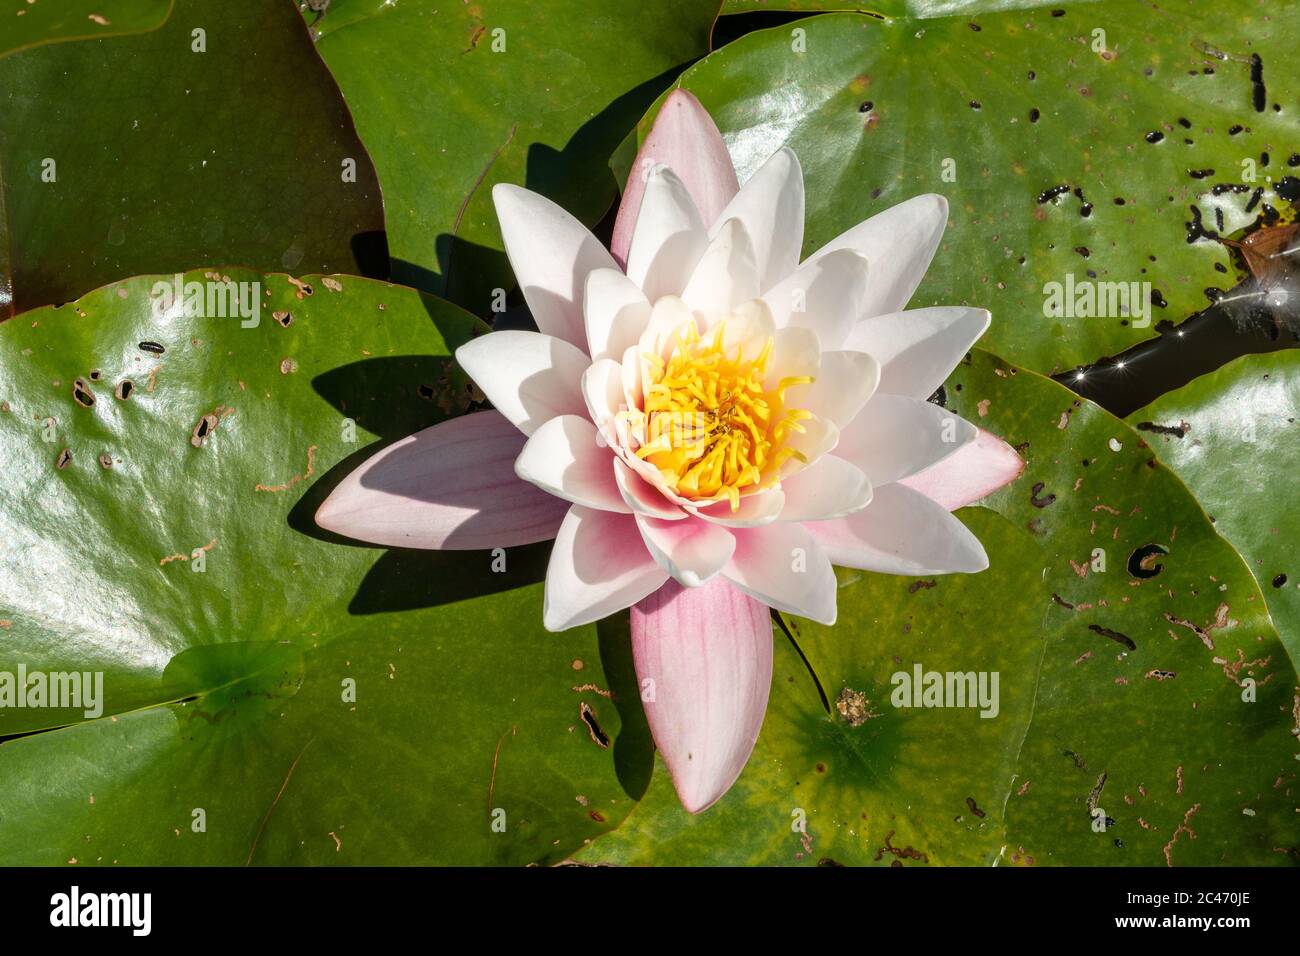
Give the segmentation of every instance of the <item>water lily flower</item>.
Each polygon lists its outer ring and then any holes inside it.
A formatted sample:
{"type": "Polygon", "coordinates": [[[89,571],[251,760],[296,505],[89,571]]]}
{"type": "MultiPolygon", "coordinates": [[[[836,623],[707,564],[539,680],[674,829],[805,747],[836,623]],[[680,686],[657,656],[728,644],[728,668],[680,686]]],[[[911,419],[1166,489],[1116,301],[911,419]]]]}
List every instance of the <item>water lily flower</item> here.
{"type": "Polygon", "coordinates": [[[555,538],[545,583],[544,625],[557,632],[631,608],[632,649],[650,728],[685,809],[697,813],[721,798],[741,772],[759,735],[773,673],[772,608],[831,625],[837,616],[834,565],[904,576],[981,571],[989,563],[980,542],[950,513],[1014,479],[1024,466],[1007,444],[928,399],[989,324],[989,312],[964,306],[904,310],[940,243],[948,215],[943,196],[920,195],[858,224],[803,260],[804,182],[796,154],[781,148],[741,186],[718,128],[695,97],[678,89],[667,98],[636,160],[608,250],[562,208],[536,193],[504,183],[493,190],[506,250],[539,331],[495,331],[461,346],[455,357],[495,407],[439,424],[381,450],[346,478],[319,508],[317,522],[336,533],[389,546],[450,549],[504,548],[555,538]]]}

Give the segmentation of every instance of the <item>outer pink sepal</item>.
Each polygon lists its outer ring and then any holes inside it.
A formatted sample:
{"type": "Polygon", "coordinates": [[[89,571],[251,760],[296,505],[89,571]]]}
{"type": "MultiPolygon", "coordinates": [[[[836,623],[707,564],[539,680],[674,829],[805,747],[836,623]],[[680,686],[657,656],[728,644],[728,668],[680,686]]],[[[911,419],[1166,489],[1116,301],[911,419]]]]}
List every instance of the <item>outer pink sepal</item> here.
{"type": "Polygon", "coordinates": [[[683,182],[695,203],[706,227],[711,225],[739,190],[738,179],[723,138],[712,118],[693,94],[678,88],[666,98],[643,145],[638,153],[627,182],[617,216],[611,242],[611,253],[621,267],[625,265],[644,189],[644,175],[657,164],[667,165],[683,182]]]}
{"type": "Polygon", "coordinates": [[[767,607],[717,577],[699,588],[684,588],[672,580],[630,609],[633,654],[644,707],[655,743],[667,764],[682,805],[693,814],[702,811],[722,797],[739,776],[755,745],[764,717],[772,678],[773,656],[772,625],[767,607]]]}
{"type": "Polygon", "coordinates": [[[985,430],[979,429],[976,438],[942,461],[916,474],[904,479],[900,483],[927,496],[951,512],[982,498],[1015,480],[1024,471],[1025,463],[1005,441],[985,430]]]}
{"type": "Polygon", "coordinates": [[[456,418],[423,430],[383,449],[350,473],[316,511],[316,524],[335,533],[376,544],[428,549],[469,550],[515,546],[553,539],[570,505],[516,476],[513,465],[527,438],[497,411],[484,411],[456,418]]]}

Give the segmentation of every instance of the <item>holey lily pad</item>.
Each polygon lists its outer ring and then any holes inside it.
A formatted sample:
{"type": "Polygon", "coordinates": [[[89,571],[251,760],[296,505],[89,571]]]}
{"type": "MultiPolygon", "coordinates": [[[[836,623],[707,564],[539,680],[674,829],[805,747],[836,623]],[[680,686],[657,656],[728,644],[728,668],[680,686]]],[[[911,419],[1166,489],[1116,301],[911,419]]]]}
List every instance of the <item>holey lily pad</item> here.
{"type": "MultiPolygon", "coordinates": [[[[383,204],[373,167],[336,85],[318,56],[292,2],[233,4],[177,0],[160,28],[131,36],[108,35],[104,38],[43,45],[0,58],[0,319],[39,306],[66,302],[123,275],[188,268],[196,262],[236,262],[267,270],[385,273],[383,204]]],[[[102,16],[122,27],[143,3],[103,3],[102,16]]],[[[37,0],[24,20],[47,8],[83,9],[81,2],[37,0]]]]}
{"type": "MultiPolygon", "coordinates": [[[[917,193],[939,192],[951,202],[947,235],[911,305],[967,304],[991,309],[995,319],[985,341],[990,349],[1045,374],[1113,354],[1152,336],[1158,321],[1183,319],[1236,282],[1231,251],[1214,237],[1238,238],[1262,217],[1291,215],[1300,187],[1300,114],[1291,62],[1300,13],[1296,4],[1217,4],[1207,0],[1111,1],[926,20],[885,20],[853,13],[826,14],[752,33],[715,52],[683,74],[679,82],[701,100],[721,128],[742,182],[781,145],[793,148],[804,167],[808,201],[804,252],[809,254],[850,226],[917,193]],[[1082,288],[1091,282],[1139,283],[1120,287],[1082,288]]],[[[637,129],[647,135],[654,107],[637,129]]],[[[633,150],[618,152],[625,166],[633,150]]]]}
{"type": "Polygon", "coordinates": [[[652,12],[626,0],[549,0],[541,5],[509,0],[400,0],[333,0],[321,17],[308,10],[320,53],[340,85],[375,162],[383,186],[394,279],[439,293],[484,316],[494,307],[494,290],[514,287],[490,195],[495,183],[515,183],[545,194],[588,225],[598,222],[617,194],[605,161],[628,129],[685,64],[705,54],[721,0],[657,0],[652,12]]]}
{"type": "Polygon", "coordinates": [[[1216,529],[1241,552],[1255,575],[1283,641],[1295,662],[1300,660],[1300,564],[1295,543],[1300,535],[1300,514],[1294,505],[1292,484],[1300,466],[1300,352],[1286,351],[1271,354],[1245,357],[1164,396],[1128,417],[1164,462],[1186,482],[1215,522],[1216,529]]]}
{"type": "Polygon", "coordinates": [[[1298,791],[1296,674],[1270,623],[1263,598],[1239,556],[1220,538],[1184,486],[1155,459],[1142,434],[1048,380],[977,351],[946,383],[947,406],[1014,443],[1028,463],[1021,479],[960,515],[987,547],[992,566],[980,575],[908,579],[840,570],[839,621],[831,628],[796,619],[786,622],[799,648],[780,638],[771,701],[755,753],[734,788],[712,809],[694,818],[680,810],[661,773],[624,824],[577,855],[588,862],[934,865],[1114,865],[1279,864],[1295,861],[1300,828],[1294,809],[1298,791]],[[895,706],[917,671],[972,675],[979,707],[952,696],[919,700],[959,706],[895,706]]]}
{"type": "Polygon", "coordinates": [[[29,693],[0,705],[0,860],[4,864],[523,863],[559,858],[618,821],[629,805],[606,744],[621,728],[595,627],[550,635],[541,627],[542,548],[438,554],[360,547],[317,531],[311,517],[329,488],[378,447],[464,409],[471,395],[448,355],[482,325],[465,311],[407,289],[349,276],[291,278],[224,268],[185,274],[205,292],[204,316],[186,318],[184,305],[154,315],[155,276],[134,278],[99,289],[64,307],[40,309],[0,326],[0,690],[23,668],[29,693]],[[101,676],[103,695],[34,699],[31,690],[69,672],[101,676]],[[249,298],[207,300],[229,280],[259,305],[254,323],[249,298]]]}

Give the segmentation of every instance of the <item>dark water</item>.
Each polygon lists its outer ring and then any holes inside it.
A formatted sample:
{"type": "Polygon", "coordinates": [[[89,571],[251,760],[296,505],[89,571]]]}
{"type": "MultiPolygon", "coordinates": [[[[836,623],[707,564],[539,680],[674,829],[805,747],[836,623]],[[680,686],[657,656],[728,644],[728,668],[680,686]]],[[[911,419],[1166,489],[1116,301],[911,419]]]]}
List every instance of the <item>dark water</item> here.
{"type": "Polygon", "coordinates": [[[1122,418],[1163,395],[1242,356],[1300,346],[1300,292],[1292,292],[1282,304],[1263,304],[1266,299],[1279,296],[1261,296],[1257,281],[1251,280],[1228,292],[1220,302],[1179,324],[1164,322],[1157,325],[1157,336],[1117,355],[1100,358],[1096,363],[1055,375],[1056,380],[1122,418]]]}

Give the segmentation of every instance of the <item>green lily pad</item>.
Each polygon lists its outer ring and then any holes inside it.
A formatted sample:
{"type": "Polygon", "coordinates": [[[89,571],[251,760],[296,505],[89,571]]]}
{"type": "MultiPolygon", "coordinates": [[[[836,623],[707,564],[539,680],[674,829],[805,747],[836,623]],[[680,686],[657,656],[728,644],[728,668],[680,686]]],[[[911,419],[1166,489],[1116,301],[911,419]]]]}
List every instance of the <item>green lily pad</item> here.
{"type": "MultiPolygon", "coordinates": [[[[233,263],[272,271],[381,272],[385,269],[382,201],[372,165],[339,93],[291,3],[266,4],[255,13],[226,4],[179,0],[162,28],[138,35],[41,46],[0,59],[0,190],[7,217],[0,220],[0,291],[0,318],[46,304],[66,302],[121,276],[182,270],[198,262],[233,263]]],[[[63,1],[39,0],[31,10],[63,1]]]]}
{"type": "MultiPolygon", "coordinates": [[[[1201,0],[1146,4],[1108,0],[1054,10],[1025,10],[924,21],[888,20],[850,13],[828,14],[752,33],[712,54],[683,74],[678,84],[697,95],[721,128],[742,181],[782,145],[794,148],[804,168],[808,201],[804,252],[811,252],[854,224],[911,196],[934,191],[948,196],[951,211],[946,239],[911,305],[970,304],[993,311],[988,348],[1045,374],[1120,351],[1150,337],[1157,321],[1181,320],[1235,282],[1230,251],[1205,233],[1238,236],[1269,208],[1288,215],[1300,191],[1300,113],[1286,105],[1294,101],[1290,40],[1300,29],[1300,9],[1291,4],[1224,9],[1201,0]],[[1079,283],[1124,283],[1124,290],[1093,287],[1090,306],[1079,283]]],[[[657,105],[637,128],[641,139],[648,133],[657,105]]]]}
{"type": "Polygon", "coordinates": [[[729,15],[761,12],[806,13],[847,11],[870,12],[883,12],[885,7],[901,7],[889,0],[883,3],[862,2],[862,0],[723,0],[721,15],[729,15]]]}
{"type": "Polygon", "coordinates": [[[520,184],[549,196],[589,226],[600,219],[616,196],[616,185],[606,168],[606,157],[681,66],[708,51],[710,29],[719,9],[718,0],[670,0],[657,4],[653,17],[623,0],[550,0],[543,8],[510,0],[480,0],[469,4],[428,0],[336,0],[314,25],[320,53],[340,85],[378,169],[384,192],[394,279],[441,294],[484,316],[503,307],[493,290],[514,288],[491,200],[491,187],[500,182],[520,184]]]}
{"type": "Polygon", "coordinates": [[[130,0],[105,4],[104,0],[3,0],[0,4],[0,22],[7,23],[0,41],[0,57],[24,49],[44,44],[84,39],[91,39],[145,32],[156,29],[165,22],[173,6],[173,0],[130,0]]]}
{"type": "Polygon", "coordinates": [[[540,625],[545,545],[503,553],[386,551],[335,539],[311,519],[329,489],[380,446],[465,409],[470,394],[450,352],[484,327],[473,315],[409,289],[349,276],[293,278],[244,270],[186,273],[207,294],[229,279],[260,303],[259,311],[205,308],[208,318],[152,309],[155,277],[135,277],[0,326],[0,460],[6,461],[0,536],[0,695],[7,675],[72,672],[102,675],[102,695],[0,705],[0,864],[525,863],[556,860],[616,823],[632,803],[583,712],[612,739],[622,732],[610,685],[627,671],[627,646],[601,641],[594,626],[552,636],[540,625]]]}
{"type": "MultiPolygon", "coordinates": [[[[889,17],[925,19],[953,16],[972,16],[1002,11],[1051,6],[1059,9],[1063,4],[1054,0],[873,0],[777,0],[723,0],[722,15],[761,12],[809,13],[851,11],[874,13],[889,17]]],[[[1064,5],[1073,8],[1094,0],[1066,0],[1064,5]]]]}
{"type": "Polygon", "coordinates": [[[1216,532],[1185,487],[1154,458],[1139,432],[1046,379],[976,351],[945,386],[949,407],[1016,444],[1028,465],[1021,479],[960,515],[986,545],[992,566],[980,575],[909,579],[839,570],[839,621],[831,628],[792,618],[787,623],[807,663],[780,637],[769,711],[754,755],[736,785],[715,807],[693,818],[678,806],[661,766],[646,796],[621,827],[576,855],[583,862],[932,865],[1105,865],[1280,864],[1297,857],[1295,671],[1270,623],[1264,601],[1242,560],[1216,532]],[[895,706],[896,674],[913,676],[916,670],[957,673],[998,677],[998,707],[917,707],[895,706]]]}
{"type": "Polygon", "coordinates": [[[1294,661],[1300,661],[1300,565],[1296,561],[1296,541],[1300,539],[1300,516],[1291,504],[1289,483],[1300,468],[1300,444],[1295,437],[1300,416],[1300,353],[1285,351],[1241,358],[1166,395],[1128,417],[1162,461],[1185,481],[1214,521],[1216,529],[1239,550],[1257,579],[1277,628],[1294,661]]]}

